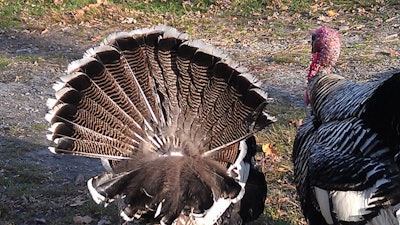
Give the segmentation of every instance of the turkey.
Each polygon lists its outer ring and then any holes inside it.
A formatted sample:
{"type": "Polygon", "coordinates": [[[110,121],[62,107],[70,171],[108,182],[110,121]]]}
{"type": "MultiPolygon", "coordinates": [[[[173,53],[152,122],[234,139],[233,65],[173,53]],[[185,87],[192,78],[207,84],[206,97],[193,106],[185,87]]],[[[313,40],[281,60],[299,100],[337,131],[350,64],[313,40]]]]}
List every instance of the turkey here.
{"type": "Polygon", "coordinates": [[[309,225],[339,224],[400,225],[400,220],[400,122],[400,71],[396,70],[377,75],[377,79],[367,82],[352,82],[340,76],[329,73],[339,57],[340,51],[340,43],[338,31],[324,27],[316,30],[312,35],[312,60],[308,77],[308,92],[307,99],[310,105],[308,115],[299,129],[295,139],[292,158],[294,165],[294,179],[304,215],[309,225]]]}
{"type": "Polygon", "coordinates": [[[178,32],[175,28],[161,25],[154,27],[112,34],[99,46],[86,51],[83,58],[69,64],[66,74],[54,86],[56,99],[49,99],[47,103],[49,111],[45,118],[51,123],[48,139],[55,143],[49,150],[54,153],[100,158],[107,171],[103,174],[89,179],[87,183],[90,194],[96,203],[106,205],[116,200],[124,202],[120,217],[127,221],[167,224],[238,224],[257,218],[263,211],[266,192],[265,176],[255,169],[252,162],[256,149],[256,143],[253,134],[271,124],[275,119],[267,113],[267,93],[260,88],[261,82],[215,47],[198,40],[190,40],[187,34],[178,32]]]}

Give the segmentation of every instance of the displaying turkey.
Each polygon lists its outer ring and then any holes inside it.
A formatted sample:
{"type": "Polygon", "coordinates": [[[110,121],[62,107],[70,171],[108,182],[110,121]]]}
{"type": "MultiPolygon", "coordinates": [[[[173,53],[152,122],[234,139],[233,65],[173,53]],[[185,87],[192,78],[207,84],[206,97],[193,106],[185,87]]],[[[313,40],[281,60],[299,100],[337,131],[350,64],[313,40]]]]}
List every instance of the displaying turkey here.
{"type": "Polygon", "coordinates": [[[332,29],[323,27],[315,31],[312,35],[312,60],[308,77],[308,97],[310,105],[308,115],[299,129],[294,143],[293,156],[295,182],[305,218],[310,225],[336,224],[353,224],[400,225],[400,71],[394,71],[378,75],[376,80],[368,82],[355,82],[349,81],[342,77],[330,73],[331,67],[335,65],[340,53],[340,42],[338,32],[332,29]]]}
{"type": "Polygon", "coordinates": [[[261,83],[243,68],[212,46],[197,40],[189,40],[187,35],[165,25],[113,34],[106,38],[101,45],[87,51],[82,58],[69,64],[67,74],[54,86],[56,99],[48,99],[49,112],[45,117],[51,124],[49,139],[56,144],[49,150],[54,153],[101,158],[107,172],[88,180],[88,189],[95,202],[107,204],[119,199],[123,200],[124,206],[121,215],[126,221],[151,222],[157,221],[162,224],[239,224],[256,218],[263,212],[266,188],[264,175],[253,168],[252,159],[255,153],[256,145],[253,134],[273,122],[274,118],[266,113],[267,93],[260,89],[261,83]]]}

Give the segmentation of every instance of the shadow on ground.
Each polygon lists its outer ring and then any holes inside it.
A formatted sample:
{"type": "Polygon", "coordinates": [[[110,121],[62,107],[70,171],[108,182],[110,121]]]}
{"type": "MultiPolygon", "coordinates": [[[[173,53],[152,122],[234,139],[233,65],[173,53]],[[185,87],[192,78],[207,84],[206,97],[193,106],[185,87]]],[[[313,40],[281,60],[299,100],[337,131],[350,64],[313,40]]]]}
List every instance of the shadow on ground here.
{"type": "Polygon", "coordinates": [[[96,213],[99,221],[103,218],[101,210],[96,208],[101,206],[94,205],[87,193],[86,186],[86,180],[90,177],[100,173],[104,171],[99,160],[79,157],[56,155],[49,152],[46,146],[38,144],[12,137],[6,137],[2,136],[0,140],[0,179],[0,224],[73,224],[73,217],[81,213],[93,215],[93,219],[96,219],[96,213]]]}

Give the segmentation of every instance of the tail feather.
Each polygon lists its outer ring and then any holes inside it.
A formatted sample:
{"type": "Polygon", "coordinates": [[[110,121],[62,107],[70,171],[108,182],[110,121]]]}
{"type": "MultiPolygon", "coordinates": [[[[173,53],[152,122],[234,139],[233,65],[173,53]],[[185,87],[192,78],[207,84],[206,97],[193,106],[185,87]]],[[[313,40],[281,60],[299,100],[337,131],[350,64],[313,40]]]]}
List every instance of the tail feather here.
{"type": "Polygon", "coordinates": [[[199,159],[195,159],[187,157],[180,157],[178,161],[172,157],[158,159],[147,163],[143,166],[137,169],[115,175],[109,173],[96,177],[92,179],[89,188],[94,196],[100,196],[106,202],[110,202],[118,195],[125,195],[125,201],[131,203],[128,207],[130,212],[145,211],[150,209],[155,212],[161,203],[162,204],[160,214],[166,223],[171,223],[181,212],[188,213],[192,211],[199,213],[203,213],[212,206],[216,198],[234,198],[241,190],[241,186],[231,177],[226,174],[226,170],[221,166],[210,160],[199,159]],[[167,169],[155,173],[153,172],[159,165],[163,165],[167,169]]]}
{"type": "Polygon", "coordinates": [[[108,72],[115,80],[115,81],[122,90],[125,93],[129,100],[134,101],[132,103],[140,112],[146,121],[152,121],[157,120],[155,116],[151,114],[151,109],[146,102],[146,97],[142,94],[141,87],[135,79],[134,72],[130,67],[125,66],[126,62],[121,53],[116,49],[110,46],[101,46],[88,52],[92,53],[91,57],[95,57],[103,63],[108,72]]]}
{"type": "Polygon", "coordinates": [[[105,156],[129,156],[133,154],[139,147],[139,143],[131,141],[129,143],[126,141],[101,134],[87,128],[73,124],[69,124],[58,122],[51,127],[51,131],[56,134],[50,137],[51,140],[57,143],[57,149],[54,151],[62,153],[75,152],[72,154],[79,154],[80,152],[84,152],[89,153],[85,156],[89,156],[90,154],[94,154],[93,157],[99,157],[99,154],[103,154],[105,156]],[[88,150],[89,146],[102,146],[99,148],[94,148],[88,150]]]}
{"type": "Polygon", "coordinates": [[[117,198],[123,198],[128,205],[123,214],[127,219],[149,211],[156,217],[160,217],[163,223],[170,224],[180,214],[190,215],[205,214],[198,220],[210,224],[214,223],[230,205],[240,200],[243,196],[251,160],[246,158],[247,148],[244,143],[244,139],[273,122],[274,118],[266,114],[267,95],[260,87],[260,82],[221,51],[208,44],[195,40],[189,40],[188,36],[166,26],[160,26],[149,29],[142,29],[110,35],[100,46],[87,50],[82,59],[72,62],[68,67],[67,74],[53,87],[56,91],[55,99],[50,99],[47,104],[50,109],[45,118],[52,124],[49,137],[56,145],[49,150],[56,153],[80,155],[101,158],[110,167],[108,173],[94,178],[88,183],[90,191],[96,202],[110,202],[117,198]]]}
{"type": "MultiPolygon", "coordinates": [[[[148,121],[145,120],[136,105],[134,104],[133,99],[131,100],[116,81],[113,74],[105,67],[104,63],[94,59],[90,61],[81,64],[77,72],[85,72],[92,82],[90,87],[96,88],[93,90],[93,94],[97,94],[99,92],[103,92],[107,98],[109,98],[118,105],[139,124],[140,128],[143,129],[150,128],[148,121]]],[[[92,93],[88,93],[89,96],[92,93]]]]}

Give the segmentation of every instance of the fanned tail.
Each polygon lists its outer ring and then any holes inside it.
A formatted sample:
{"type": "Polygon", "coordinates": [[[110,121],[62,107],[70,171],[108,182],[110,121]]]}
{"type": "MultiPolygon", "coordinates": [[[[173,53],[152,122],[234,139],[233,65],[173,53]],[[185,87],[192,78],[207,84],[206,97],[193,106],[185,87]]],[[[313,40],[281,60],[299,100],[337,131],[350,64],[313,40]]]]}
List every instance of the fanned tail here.
{"type": "Polygon", "coordinates": [[[127,219],[133,219],[146,212],[160,218],[162,223],[170,224],[181,214],[196,216],[196,221],[206,221],[205,224],[213,224],[223,213],[225,209],[242,198],[251,164],[248,153],[248,139],[253,133],[262,129],[276,120],[266,113],[267,95],[260,87],[258,80],[216,48],[200,41],[190,41],[187,36],[170,27],[160,26],[151,28],[118,33],[111,35],[99,46],[88,50],[81,59],[69,64],[67,74],[53,87],[56,91],[55,99],[48,99],[49,112],[45,118],[52,124],[48,138],[56,144],[49,149],[55,153],[80,155],[104,159],[110,166],[111,171],[88,181],[89,189],[95,201],[107,203],[117,198],[123,198],[127,206],[123,214],[127,219]]]}

